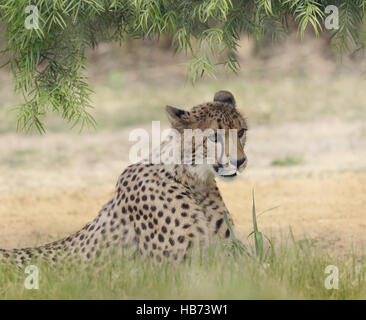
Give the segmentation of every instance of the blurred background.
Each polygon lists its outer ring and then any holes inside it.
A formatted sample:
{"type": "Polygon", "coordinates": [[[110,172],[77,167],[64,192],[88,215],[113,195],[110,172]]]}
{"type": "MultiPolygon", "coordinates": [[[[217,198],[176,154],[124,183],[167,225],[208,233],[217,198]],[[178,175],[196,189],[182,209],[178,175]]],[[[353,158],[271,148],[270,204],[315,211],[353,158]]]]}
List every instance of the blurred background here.
{"type": "Polygon", "coordinates": [[[88,50],[89,67],[87,75],[94,91],[92,112],[97,122],[97,127],[80,132],[53,116],[45,118],[47,132],[44,136],[34,132],[26,134],[16,132],[16,113],[13,109],[21,99],[13,93],[13,85],[10,73],[4,69],[0,70],[0,247],[6,248],[30,246],[57,239],[77,230],[96,216],[100,209],[113,193],[118,176],[128,164],[129,132],[136,128],[151,128],[151,120],[161,120],[163,128],[168,126],[164,110],[166,105],[187,108],[213,99],[214,92],[221,89],[229,90],[234,94],[239,108],[248,119],[249,127],[247,146],[248,166],[245,172],[232,182],[219,182],[225,202],[234,217],[240,238],[245,239],[252,229],[251,210],[253,188],[258,213],[276,207],[258,217],[259,229],[275,240],[291,231],[299,241],[306,241],[317,247],[343,255],[362,249],[366,242],[366,112],[365,60],[356,53],[345,56],[341,62],[332,50],[326,37],[316,38],[309,32],[301,42],[295,32],[275,44],[265,42],[258,44],[243,35],[238,53],[241,69],[238,75],[221,72],[214,78],[204,77],[193,86],[186,77],[187,58],[182,54],[174,55],[169,38],[142,41],[128,40],[121,47],[117,44],[101,44],[95,51],[88,50]]]}

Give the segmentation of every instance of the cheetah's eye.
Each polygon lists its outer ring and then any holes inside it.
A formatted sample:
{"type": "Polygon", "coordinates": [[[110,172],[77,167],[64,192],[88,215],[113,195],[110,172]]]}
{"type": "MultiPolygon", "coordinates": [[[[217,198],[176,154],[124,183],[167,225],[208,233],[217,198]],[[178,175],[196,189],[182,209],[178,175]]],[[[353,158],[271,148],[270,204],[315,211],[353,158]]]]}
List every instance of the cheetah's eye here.
{"type": "Polygon", "coordinates": [[[246,130],[247,129],[241,129],[238,133],[239,138],[242,138],[246,130]]]}
{"type": "Polygon", "coordinates": [[[218,141],[218,137],[217,133],[215,133],[213,134],[209,136],[208,135],[209,140],[216,143],[218,141]]]}

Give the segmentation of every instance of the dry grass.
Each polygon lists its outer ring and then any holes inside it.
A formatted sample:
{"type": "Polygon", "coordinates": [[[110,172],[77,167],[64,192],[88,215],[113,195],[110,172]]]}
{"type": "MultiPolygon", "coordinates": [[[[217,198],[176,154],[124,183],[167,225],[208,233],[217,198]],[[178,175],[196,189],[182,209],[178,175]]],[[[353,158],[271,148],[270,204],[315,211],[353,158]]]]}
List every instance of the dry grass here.
{"type": "MultiPolygon", "coordinates": [[[[306,239],[313,240],[315,246],[325,249],[329,248],[341,255],[351,254],[353,250],[361,250],[366,242],[366,225],[364,217],[366,182],[366,173],[345,173],[343,174],[326,174],[321,177],[302,177],[263,179],[249,180],[241,179],[231,182],[218,182],[225,201],[236,222],[240,238],[245,239],[252,229],[251,216],[251,191],[254,186],[256,192],[257,212],[279,206],[274,210],[263,214],[258,220],[263,233],[275,238],[286,232],[291,228],[297,240],[306,239]]],[[[0,212],[1,216],[0,235],[1,247],[7,248],[29,246],[57,239],[79,229],[86,223],[93,219],[103,204],[109,200],[113,191],[113,184],[97,186],[68,189],[53,188],[49,190],[38,189],[25,191],[11,192],[2,192],[0,199],[0,212]]]]}
{"type": "Polygon", "coordinates": [[[311,240],[315,247],[335,252],[339,255],[351,255],[355,252],[363,253],[366,248],[366,221],[364,217],[364,209],[366,205],[366,173],[354,173],[332,174],[327,173],[320,176],[306,177],[295,177],[264,179],[246,181],[244,180],[221,184],[221,189],[229,210],[234,216],[238,226],[241,237],[245,238],[252,229],[250,212],[251,208],[251,190],[255,187],[256,195],[257,211],[260,212],[274,207],[278,208],[265,213],[257,219],[263,232],[271,237],[278,238],[281,234],[289,232],[290,227],[297,240],[306,239],[311,240]]]}

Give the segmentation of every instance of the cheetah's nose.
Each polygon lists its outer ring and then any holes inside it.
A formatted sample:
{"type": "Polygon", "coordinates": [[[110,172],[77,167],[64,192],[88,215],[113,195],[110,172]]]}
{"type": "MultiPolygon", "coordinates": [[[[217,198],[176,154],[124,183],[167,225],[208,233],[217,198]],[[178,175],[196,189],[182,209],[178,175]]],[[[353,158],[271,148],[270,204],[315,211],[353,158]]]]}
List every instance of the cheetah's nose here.
{"type": "Polygon", "coordinates": [[[230,160],[230,163],[238,168],[246,161],[246,157],[241,158],[243,159],[235,160],[230,160]]]}

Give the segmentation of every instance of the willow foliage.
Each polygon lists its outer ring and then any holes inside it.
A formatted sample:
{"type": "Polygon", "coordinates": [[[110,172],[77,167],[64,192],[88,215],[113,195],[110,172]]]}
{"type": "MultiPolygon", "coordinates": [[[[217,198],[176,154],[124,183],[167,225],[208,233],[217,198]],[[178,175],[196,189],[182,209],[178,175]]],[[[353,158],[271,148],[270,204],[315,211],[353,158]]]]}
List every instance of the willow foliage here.
{"type": "Polygon", "coordinates": [[[0,23],[2,27],[2,54],[13,73],[16,92],[23,95],[25,101],[18,109],[18,128],[25,130],[35,127],[41,132],[46,131],[41,120],[44,115],[50,112],[55,112],[73,125],[81,124],[81,126],[94,124],[94,120],[89,113],[91,91],[84,75],[86,64],[85,50],[88,46],[93,48],[101,41],[123,41],[126,37],[135,38],[148,38],[166,34],[173,36],[173,45],[176,51],[183,51],[192,58],[187,72],[194,83],[203,73],[214,74],[218,64],[234,72],[238,71],[239,65],[235,55],[240,35],[244,33],[257,39],[270,36],[275,41],[280,34],[286,33],[289,19],[297,22],[300,35],[308,28],[312,28],[317,35],[324,30],[325,11],[326,5],[335,5],[339,10],[339,28],[333,31],[333,43],[340,53],[346,51],[351,44],[363,49],[364,38],[362,31],[363,18],[366,4],[366,0],[339,1],[309,0],[65,0],[0,0],[0,23]],[[25,20],[32,13],[25,8],[31,5],[36,6],[38,13],[38,28],[25,28],[25,20]]]}

